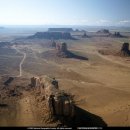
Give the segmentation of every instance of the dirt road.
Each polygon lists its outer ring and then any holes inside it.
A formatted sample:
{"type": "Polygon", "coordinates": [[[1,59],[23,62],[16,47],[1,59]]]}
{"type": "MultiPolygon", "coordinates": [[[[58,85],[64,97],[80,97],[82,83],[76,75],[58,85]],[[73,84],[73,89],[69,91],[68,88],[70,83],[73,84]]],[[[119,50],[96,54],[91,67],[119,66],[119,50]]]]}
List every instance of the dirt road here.
{"type": "Polygon", "coordinates": [[[23,57],[19,65],[19,75],[15,77],[21,77],[23,75],[22,72],[22,66],[24,62],[24,61],[26,58],[26,53],[21,51],[17,48],[15,47],[17,46],[12,46],[13,50],[14,49],[19,53],[23,55],[23,57]]]}

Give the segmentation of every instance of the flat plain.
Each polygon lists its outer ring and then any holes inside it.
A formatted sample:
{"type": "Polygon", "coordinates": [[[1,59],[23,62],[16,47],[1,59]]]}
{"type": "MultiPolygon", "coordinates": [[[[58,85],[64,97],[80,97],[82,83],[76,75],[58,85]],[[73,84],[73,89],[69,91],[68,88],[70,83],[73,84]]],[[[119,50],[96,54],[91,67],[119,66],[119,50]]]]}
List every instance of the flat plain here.
{"type": "MultiPolygon", "coordinates": [[[[9,46],[1,47],[0,50],[0,81],[2,87],[3,79],[7,76],[14,76],[18,78],[10,84],[16,84],[20,86],[21,82],[23,87],[26,82],[28,83],[31,77],[35,76],[48,75],[56,78],[59,82],[60,89],[64,90],[69,93],[75,95],[75,102],[77,106],[86,111],[102,118],[105,123],[109,126],[130,126],[130,57],[123,57],[112,55],[103,55],[99,53],[99,50],[120,51],[123,42],[130,42],[130,38],[122,38],[100,37],[96,37],[94,36],[89,38],[83,38],[79,37],[78,40],[56,40],[56,42],[64,42],[68,44],[68,49],[75,54],[88,58],[88,60],[83,60],[71,58],[61,58],[53,56],[48,55],[44,56],[44,52],[50,52],[54,50],[54,48],[50,47],[51,40],[37,39],[20,39],[16,40],[15,48],[9,46]],[[23,76],[19,77],[19,66],[23,58],[25,53],[26,55],[22,64],[22,75],[23,76]]],[[[4,118],[1,113],[0,120],[1,120],[0,125],[21,125],[26,126],[35,124],[35,120],[32,120],[33,116],[32,117],[30,113],[27,119],[23,122],[21,120],[26,118],[21,116],[29,113],[24,111],[26,105],[30,112],[37,110],[30,110],[31,106],[25,101],[28,94],[25,91],[25,97],[23,96],[19,103],[22,105],[21,109],[17,108],[18,114],[21,114],[20,119],[16,113],[14,115],[19,123],[20,124],[11,123],[7,123],[7,114],[4,118]]],[[[124,35],[130,36],[130,34],[128,31],[127,33],[123,32],[124,35]]],[[[10,35],[5,36],[9,39],[10,39],[10,35]]],[[[0,108],[1,111],[4,111],[3,108],[0,108]]],[[[17,37],[24,36],[22,35],[16,36],[17,37]]],[[[41,124],[36,123],[36,124],[41,126],[41,124]]],[[[3,37],[0,39],[2,42],[3,37]]],[[[91,32],[90,35],[94,35],[91,32]]]]}

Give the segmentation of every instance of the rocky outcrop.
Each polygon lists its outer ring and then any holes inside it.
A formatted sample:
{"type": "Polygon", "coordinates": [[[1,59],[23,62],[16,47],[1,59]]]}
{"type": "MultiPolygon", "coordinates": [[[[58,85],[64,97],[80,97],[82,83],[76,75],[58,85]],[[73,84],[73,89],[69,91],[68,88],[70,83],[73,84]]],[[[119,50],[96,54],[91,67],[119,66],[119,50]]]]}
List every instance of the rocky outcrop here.
{"type": "Polygon", "coordinates": [[[17,96],[21,96],[23,94],[15,88],[13,89],[12,89],[7,92],[7,96],[12,97],[17,96]]]}
{"type": "Polygon", "coordinates": [[[121,32],[115,32],[114,35],[116,37],[121,37],[123,36],[119,33],[121,32]]]}
{"type": "Polygon", "coordinates": [[[117,38],[125,38],[126,36],[121,35],[120,32],[115,32],[114,34],[110,34],[110,37],[117,38]]]}
{"type": "Polygon", "coordinates": [[[4,83],[4,85],[8,86],[14,79],[14,77],[9,77],[4,83]]]}
{"type": "Polygon", "coordinates": [[[79,29],[75,29],[75,32],[80,32],[80,30],[79,29]]]}
{"type": "Polygon", "coordinates": [[[43,76],[41,77],[35,77],[31,78],[31,85],[34,86],[34,87],[39,89],[41,96],[42,94],[45,98],[47,107],[51,116],[61,117],[65,118],[63,117],[70,117],[70,118],[74,116],[75,112],[74,104],[72,99],[71,96],[63,91],[59,90],[59,88],[58,81],[54,78],[52,78],[47,76],[43,76]]]}
{"type": "Polygon", "coordinates": [[[57,44],[57,56],[64,58],[65,58],[69,57],[67,48],[67,44],[65,43],[59,43],[61,44],[57,44]]]}
{"type": "Polygon", "coordinates": [[[89,37],[86,33],[85,31],[82,37],[83,38],[89,38],[89,37]]]}
{"type": "Polygon", "coordinates": [[[97,31],[97,33],[108,34],[110,33],[109,30],[105,29],[100,29],[102,30],[97,31]]]}
{"type": "Polygon", "coordinates": [[[59,57],[64,58],[73,58],[83,60],[88,60],[88,58],[81,56],[75,54],[71,52],[67,49],[67,44],[63,42],[64,43],[57,44],[57,51],[56,55],[59,57]]]}
{"type": "Polygon", "coordinates": [[[43,39],[74,39],[69,32],[38,32],[32,36],[27,37],[30,39],[36,38],[43,39]]]}
{"type": "Polygon", "coordinates": [[[58,58],[72,58],[82,60],[88,60],[88,58],[83,56],[77,55],[72,52],[68,50],[67,44],[63,42],[64,43],[56,43],[56,48],[52,50],[51,50],[41,53],[40,57],[50,60],[54,60],[58,58]]]}
{"type": "Polygon", "coordinates": [[[51,114],[57,116],[69,117],[73,117],[75,113],[74,112],[74,105],[70,97],[70,95],[68,95],[65,93],[61,91],[57,92],[54,96],[49,96],[48,101],[48,107],[50,111],[51,114]]]}
{"type": "Polygon", "coordinates": [[[40,87],[40,81],[39,77],[32,77],[31,80],[31,87],[40,87]]]}
{"type": "Polygon", "coordinates": [[[120,56],[130,56],[129,43],[123,43],[120,54],[122,55],[120,56]]]}
{"type": "Polygon", "coordinates": [[[54,41],[52,41],[51,46],[52,47],[56,48],[56,42],[54,41]]]}

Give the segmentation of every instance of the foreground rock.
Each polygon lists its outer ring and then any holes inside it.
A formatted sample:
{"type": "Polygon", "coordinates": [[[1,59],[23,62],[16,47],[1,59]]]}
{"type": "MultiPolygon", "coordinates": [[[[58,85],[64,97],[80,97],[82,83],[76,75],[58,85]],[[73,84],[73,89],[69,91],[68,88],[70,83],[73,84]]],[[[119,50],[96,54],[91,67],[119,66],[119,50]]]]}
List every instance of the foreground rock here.
{"type": "Polygon", "coordinates": [[[60,119],[65,117],[70,118],[74,117],[75,113],[75,109],[73,100],[70,95],[66,93],[63,91],[59,90],[59,88],[58,81],[53,78],[45,76],[41,76],[43,77],[35,77],[31,78],[31,86],[37,88],[35,89],[39,90],[41,95],[45,97],[44,98],[46,101],[46,105],[49,111],[50,115],[50,117],[58,117],[56,118],[60,119]]]}

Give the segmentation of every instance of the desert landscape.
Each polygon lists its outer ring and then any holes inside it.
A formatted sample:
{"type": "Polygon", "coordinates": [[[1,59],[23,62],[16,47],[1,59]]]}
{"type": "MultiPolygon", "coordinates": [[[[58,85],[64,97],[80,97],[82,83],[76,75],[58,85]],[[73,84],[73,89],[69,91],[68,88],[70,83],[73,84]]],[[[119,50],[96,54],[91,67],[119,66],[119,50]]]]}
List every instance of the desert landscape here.
{"type": "Polygon", "coordinates": [[[80,126],[94,126],[98,127],[113,126],[130,126],[130,86],[129,88],[130,80],[129,81],[130,73],[130,57],[129,52],[125,55],[122,48],[124,43],[130,43],[130,32],[128,31],[116,30],[121,33],[114,33],[117,31],[97,29],[97,31],[87,31],[87,29],[79,31],[79,29],[75,31],[70,29],[70,32],[61,37],[59,33],[53,34],[55,31],[39,34],[37,32],[26,32],[14,34],[0,34],[0,105],[0,126],[41,126],[45,127],[68,126],[66,127],[73,126],[77,127],[80,126]],[[62,117],[52,118],[48,113],[48,111],[44,97],[45,93],[40,93],[40,90],[37,90],[38,86],[39,85],[31,86],[31,77],[40,77],[45,76],[55,78],[58,82],[59,89],[72,96],[74,107],[74,117],[62,117]],[[45,37],[41,36],[45,34],[45,37]]]}

